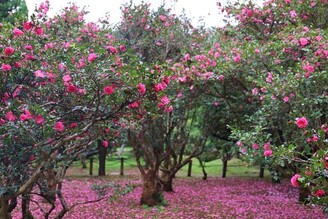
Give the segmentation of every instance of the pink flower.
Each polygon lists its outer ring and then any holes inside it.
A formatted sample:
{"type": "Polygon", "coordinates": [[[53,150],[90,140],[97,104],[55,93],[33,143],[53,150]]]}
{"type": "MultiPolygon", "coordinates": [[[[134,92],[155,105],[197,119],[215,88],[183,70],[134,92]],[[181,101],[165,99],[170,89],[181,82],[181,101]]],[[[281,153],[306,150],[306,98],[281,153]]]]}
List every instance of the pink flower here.
{"type": "Polygon", "coordinates": [[[64,131],[65,127],[63,123],[59,121],[55,123],[53,127],[53,129],[60,132],[64,131]]]}
{"type": "Polygon", "coordinates": [[[297,118],[295,124],[300,128],[306,128],[308,126],[308,122],[306,118],[304,117],[300,117],[302,118],[297,118]]]}
{"type": "Polygon", "coordinates": [[[238,54],[233,58],[235,59],[233,59],[235,63],[239,63],[241,61],[241,57],[240,54],[238,54]]]}
{"type": "Polygon", "coordinates": [[[35,34],[40,35],[42,35],[43,31],[44,30],[40,27],[36,27],[34,30],[35,34]]]}
{"type": "Polygon", "coordinates": [[[305,38],[300,38],[300,40],[299,41],[301,46],[306,46],[308,44],[308,40],[305,38]]]}
{"type": "Polygon", "coordinates": [[[45,77],[45,73],[44,72],[40,70],[37,70],[33,73],[35,74],[35,78],[44,78],[45,77]]]}
{"type": "Polygon", "coordinates": [[[12,113],[14,112],[10,111],[6,114],[6,119],[9,121],[14,121],[18,118],[12,113]]]}
{"type": "Polygon", "coordinates": [[[291,178],[291,183],[293,187],[298,187],[299,185],[298,178],[302,177],[300,176],[302,175],[296,174],[291,178]]]}
{"type": "Polygon", "coordinates": [[[0,120],[0,124],[3,125],[5,124],[5,120],[1,118],[0,120]]]}
{"type": "Polygon", "coordinates": [[[289,97],[287,96],[286,95],[283,99],[283,100],[285,103],[289,101],[289,97]]]}
{"type": "Polygon", "coordinates": [[[104,141],[103,142],[103,147],[107,148],[108,146],[109,145],[107,140],[106,140],[104,141]]]}
{"type": "Polygon", "coordinates": [[[244,144],[240,141],[237,141],[236,144],[238,147],[242,147],[243,145],[244,144]]]}
{"type": "Polygon", "coordinates": [[[10,47],[6,47],[4,51],[7,56],[9,56],[13,54],[14,52],[14,48],[10,47]]]}
{"type": "Polygon", "coordinates": [[[18,28],[14,28],[13,33],[15,36],[22,36],[24,34],[23,31],[22,31],[18,28]]]}
{"type": "Polygon", "coordinates": [[[146,90],[146,88],[144,84],[140,83],[137,85],[138,90],[140,94],[141,95],[145,94],[146,90]]]}
{"type": "Polygon", "coordinates": [[[253,149],[255,150],[259,149],[259,145],[256,143],[255,142],[252,146],[253,149]]]}
{"type": "Polygon", "coordinates": [[[71,81],[71,76],[69,75],[64,75],[62,78],[64,82],[68,82],[67,83],[71,81]]]}
{"type": "Polygon", "coordinates": [[[110,52],[115,54],[116,52],[117,54],[117,49],[116,48],[112,46],[108,46],[107,48],[110,52]]]}
{"type": "Polygon", "coordinates": [[[79,89],[75,86],[71,84],[69,84],[66,88],[68,92],[73,93],[77,92],[78,90],[79,89]]]}
{"type": "Polygon", "coordinates": [[[97,54],[93,53],[90,53],[88,56],[88,61],[91,62],[95,60],[97,58],[97,54]]]}
{"type": "Polygon", "coordinates": [[[8,64],[2,63],[1,69],[4,71],[10,71],[11,70],[11,66],[8,64]]]}
{"type": "Polygon", "coordinates": [[[70,128],[75,128],[79,125],[75,122],[70,124],[70,128]]]}
{"type": "Polygon", "coordinates": [[[126,51],[126,47],[124,45],[120,45],[119,48],[121,51],[122,52],[126,51]]]}
{"type": "Polygon", "coordinates": [[[20,120],[23,122],[27,120],[27,116],[25,114],[21,114],[20,116],[20,120]]]}
{"type": "Polygon", "coordinates": [[[32,113],[27,109],[25,110],[24,111],[25,116],[26,114],[27,119],[32,119],[33,117],[32,113]]]}
{"type": "Polygon", "coordinates": [[[37,124],[41,124],[44,123],[44,119],[41,115],[37,115],[35,118],[37,124]]]}
{"type": "Polygon", "coordinates": [[[219,75],[218,77],[218,81],[221,82],[223,82],[224,78],[224,75],[219,75]]]}
{"type": "Polygon", "coordinates": [[[264,152],[264,156],[267,157],[272,156],[273,153],[272,150],[268,149],[270,150],[265,150],[264,152]]]}
{"type": "Polygon", "coordinates": [[[172,112],[173,108],[173,106],[170,106],[165,108],[165,112],[168,112],[166,113],[172,112]]]}
{"type": "Polygon", "coordinates": [[[109,95],[113,94],[115,90],[113,86],[105,86],[104,89],[103,88],[105,94],[109,95]]]}
{"type": "Polygon", "coordinates": [[[129,103],[129,108],[138,108],[139,107],[139,103],[136,101],[134,102],[130,104],[129,103]]]}
{"type": "Polygon", "coordinates": [[[320,197],[325,195],[326,194],[324,190],[320,189],[318,190],[314,193],[315,198],[316,197],[320,197]]]}
{"type": "Polygon", "coordinates": [[[290,12],[290,16],[293,18],[297,17],[297,13],[293,10],[291,11],[290,12]]]}
{"type": "Polygon", "coordinates": [[[268,142],[266,142],[263,147],[265,151],[266,150],[269,150],[270,148],[270,143],[268,142]]]}
{"type": "Polygon", "coordinates": [[[219,104],[216,100],[213,104],[216,108],[219,104]]]}
{"type": "Polygon", "coordinates": [[[170,103],[170,99],[166,96],[161,97],[161,100],[160,100],[163,105],[166,105],[170,103]]]}
{"type": "Polygon", "coordinates": [[[318,141],[319,137],[317,135],[313,135],[312,137],[312,141],[314,141],[314,142],[318,141]]]}
{"type": "Polygon", "coordinates": [[[23,26],[26,31],[30,30],[33,26],[33,23],[29,21],[30,22],[25,22],[24,21],[23,26]]]}
{"type": "Polygon", "coordinates": [[[310,65],[305,65],[301,68],[304,68],[302,69],[308,72],[311,73],[315,72],[314,71],[314,66],[310,65]]]}

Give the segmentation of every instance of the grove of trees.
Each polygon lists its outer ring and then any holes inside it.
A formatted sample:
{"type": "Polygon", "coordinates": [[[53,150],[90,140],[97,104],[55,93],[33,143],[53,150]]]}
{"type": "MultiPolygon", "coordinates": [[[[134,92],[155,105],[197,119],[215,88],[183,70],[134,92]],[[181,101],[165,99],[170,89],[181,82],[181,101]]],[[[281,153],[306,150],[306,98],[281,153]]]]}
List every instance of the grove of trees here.
{"type": "Polygon", "coordinates": [[[223,161],[225,170],[228,162],[233,156],[237,156],[255,165],[268,168],[274,182],[279,182],[282,177],[290,177],[292,186],[299,187],[301,202],[318,204],[328,211],[328,127],[327,123],[328,101],[328,16],[328,1],[267,0],[260,7],[249,1],[218,5],[218,11],[226,16],[226,26],[213,28],[194,27],[185,15],[177,16],[163,5],[156,9],[151,9],[148,3],[122,5],[122,20],[112,27],[105,18],[96,23],[84,21],[85,10],[72,4],[63,9],[60,15],[48,17],[49,5],[47,1],[41,4],[30,19],[21,16],[13,21],[5,14],[26,9],[25,1],[6,1],[1,8],[0,47],[0,218],[9,219],[12,211],[17,207],[17,197],[22,197],[22,218],[31,218],[29,193],[36,193],[47,201],[52,207],[43,215],[48,219],[58,198],[63,209],[55,216],[61,219],[70,209],[62,193],[62,184],[66,171],[79,155],[86,152],[96,144],[101,149],[106,148],[120,138],[126,138],[133,149],[143,183],[143,191],[139,203],[154,206],[163,202],[163,191],[174,191],[173,183],[176,173],[193,158],[206,159],[206,154],[214,154],[223,161]]]}

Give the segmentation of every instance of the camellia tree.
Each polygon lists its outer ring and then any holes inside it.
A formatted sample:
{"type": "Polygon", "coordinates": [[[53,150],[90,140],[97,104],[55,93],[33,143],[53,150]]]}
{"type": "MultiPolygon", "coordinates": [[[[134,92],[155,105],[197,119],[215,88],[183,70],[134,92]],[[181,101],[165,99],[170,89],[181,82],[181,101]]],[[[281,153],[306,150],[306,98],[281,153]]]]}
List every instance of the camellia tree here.
{"type": "Polygon", "coordinates": [[[256,6],[253,2],[238,3],[222,8],[238,24],[231,30],[237,35],[239,62],[235,64],[244,73],[248,83],[252,83],[248,90],[252,103],[261,103],[255,113],[243,118],[249,123],[247,127],[238,126],[234,133],[239,139],[245,149],[246,155],[262,154],[262,156],[272,167],[279,166],[292,169],[296,174],[291,181],[293,186],[300,186],[300,201],[321,204],[327,209],[327,147],[327,112],[328,108],[327,89],[328,76],[327,71],[327,18],[326,13],[328,5],[328,1],[307,1],[274,0],[264,2],[263,6],[256,6]]]}
{"type": "Polygon", "coordinates": [[[199,35],[197,31],[193,30],[189,20],[184,17],[178,17],[174,15],[163,5],[155,10],[150,10],[149,4],[134,5],[131,3],[122,7],[123,19],[118,25],[116,30],[120,37],[126,41],[126,45],[130,45],[134,52],[140,57],[141,61],[138,70],[142,72],[151,72],[153,75],[141,74],[136,74],[135,77],[153,82],[148,87],[139,86],[140,91],[146,89],[142,102],[136,102],[132,104],[141,119],[137,119],[137,123],[130,127],[129,134],[130,143],[134,150],[139,169],[141,173],[143,181],[143,191],[141,197],[140,203],[152,206],[159,204],[163,201],[162,190],[172,190],[172,180],[178,170],[190,160],[192,156],[199,152],[200,144],[195,144],[195,149],[193,154],[184,160],[184,150],[188,141],[188,134],[189,130],[187,130],[188,115],[190,108],[186,103],[195,101],[187,93],[185,98],[180,98],[184,95],[179,83],[179,79],[173,75],[174,71],[172,68],[174,63],[182,58],[181,52],[189,50],[192,40],[199,35]]]}
{"type": "MultiPolygon", "coordinates": [[[[67,168],[77,155],[85,150],[100,138],[112,138],[116,131],[110,128],[120,123],[122,118],[131,116],[129,112],[134,107],[132,103],[139,102],[146,89],[137,89],[144,86],[136,77],[131,77],[131,67],[125,61],[138,59],[133,53],[129,54],[125,46],[113,36],[111,29],[103,22],[98,24],[84,21],[85,11],[79,10],[77,6],[71,5],[65,8],[60,15],[50,18],[46,15],[50,5],[46,2],[40,5],[34,20],[27,21],[11,29],[2,29],[0,40],[1,68],[0,103],[0,218],[10,218],[10,213],[17,205],[17,197],[21,195],[25,198],[37,183],[40,188],[40,193],[53,206],[53,195],[48,192],[54,192],[61,201],[62,211],[55,217],[60,218],[70,209],[61,193],[61,182],[67,168]]],[[[23,217],[27,217],[32,214],[28,208],[29,202],[27,199],[23,204],[23,217]]],[[[44,212],[46,219],[50,215],[53,208],[44,212]]],[[[108,146],[105,139],[102,146],[108,146]]]]}

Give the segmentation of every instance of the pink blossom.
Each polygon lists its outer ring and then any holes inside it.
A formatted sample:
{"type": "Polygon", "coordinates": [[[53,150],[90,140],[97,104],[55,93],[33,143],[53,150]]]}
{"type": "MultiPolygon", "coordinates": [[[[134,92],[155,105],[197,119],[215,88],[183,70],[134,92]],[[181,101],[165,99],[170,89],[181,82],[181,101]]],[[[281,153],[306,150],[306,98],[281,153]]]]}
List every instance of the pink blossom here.
{"type": "Polygon", "coordinates": [[[141,95],[145,94],[146,90],[146,86],[144,84],[140,83],[137,85],[138,90],[140,94],[141,95]]]}
{"type": "Polygon", "coordinates": [[[264,156],[267,157],[272,156],[273,153],[272,150],[268,149],[270,150],[265,150],[264,152],[264,156]]]}
{"type": "Polygon", "coordinates": [[[259,149],[259,145],[256,143],[255,142],[252,146],[253,149],[255,150],[259,149]]]}
{"type": "Polygon", "coordinates": [[[23,122],[27,120],[27,116],[25,114],[21,114],[20,116],[20,120],[23,122]]]}
{"type": "Polygon", "coordinates": [[[5,124],[5,120],[1,118],[0,120],[0,124],[3,125],[5,124]]]}
{"type": "Polygon", "coordinates": [[[173,106],[170,106],[165,108],[165,112],[168,112],[166,113],[172,112],[173,108],[173,106]]]}
{"type": "Polygon", "coordinates": [[[37,115],[35,118],[37,124],[41,124],[44,123],[44,119],[41,115],[37,115]]]}
{"type": "Polygon", "coordinates": [[[291,183],[293,187],[298,187],[299,185],[298,179],[302,176],[298,174],[295,174],[291,179],[291,183]]]}
{"type": "Polygon", "coordinates": [[[224,75],[219,75],[218,77],[218,81],[221,82],[223,82],[224,78],[224,75]]]}
{"type": "Polygon", "coordinates": [[[289,97],[287,96],[286,95],[283,99],[283,100],[285,103],[289,101],[289,97]]]}
{"type": "Polygon", "coordinates": [[[301,68],[304,68],[302,69],[310,73],[313,73],[314,71],[314,66],[308,64],[306,65],[305,65],[301,68]]]}
{"type": "Polygon", "coordinates": [[[31,29],[32,29],[33,25],[34,24],[30,21],[28,22],[24,22],[23,25],[24,29],[27,31],[31,29]]]}
{"type": "Polygon", "coordinates": [[[326,193],[324,190],[320,189],[318,190],[314,193],[315,198],[316,197],[320,197],[325,195],[326,193]]]}
{"type": "Polygon", "coordinates": [[[97,54],[93,53],[90,53],[88,56],[88,61],[91,62],[95,60],[97,58],[97,54]]]}
{"type": "Polygon", "coordinates": [[[219,105],[219,102],[216,101],[212,104],[216,107],[219,105]]]}
{"type": "Polygon", "coordinates": [[[318,141],[319,137],[317,135],[313,135],[312,137],[312,141],[314,141],[314,142],[318,141]]]}
{"type": "Polygon", "coordinates": [[[11,70],[11,66],[8,64],[2,63],[1,69],[4,71],[10,71],[11,70]]]}
{"type": "Polygon", "coordinates": [[[241,57],[240,54],[238,54],[234,57],[233,61],[236,63],[239,63],[241,61],[241,57]]]}
{"type": "Polygon", "coordinates": [[[78,89],[75,85],[69,84],[67,85],[69,86],[66,86],[67,91],[71,93],[74,93],[78,91],[78,89]]]}
{"type": "Polygon", "coordinates": [[[306,46],[308,44],[308,40],[305,38],[300,38],[300,40],[299,41],[301,46],[306,46]]]}
{"type": "Polygon", "coordinates": [[[7,56],[9,56],[13,54],[15,50],[13,49],[15,48],[10,47],[6,47],[4,51],[7,56]]]}
{"type": "Polygon", "coordinates": [[[160,102],[165,105],[169,104],[170,103],[170,99],[166,96],[162,96],[164,97],[161,97],[160,102]]]}
{"type": "Polygon", "coordinates": [[[64,131],[65,127],[63,123],[59,121],[55,123],[53,127],[53,129],[60,132],[64,131]]]}
{"type": "Polygon", "coordinates": [[[109,95],[113,94],[115,90],[113,86],[105,86],[104,89],[103,88],[105,94],[109,95]]]}
{"type": "Polygon", "coordinates": [[[236,144],[238,147],[242,147],[243,145],[244,144],[240,141],[237,141],[236,144]]]}
{"type": "Polygon", "coordinates": [[[69,75],[65,75],[62,77],[63,81],[67,83],[71,81],[71,76],[69,75]]]}
{"type": "Polygon", "coordinates": [[[107,148],[109,144],[107,140],[103,141],[103,145],[102,143],[103,147],[107,148]]]}
{"type": "Polygon", "coordinates": [[[12,113],[14,112],[10,111],[6,114],[6,119],[9,121],[14,121],[18,118],[12,113]]]}
{"type": "Polygon", "coordinates": [[[110,52],[115,54],[116,52],[117,54],[117,49],[116,48],[112,46],[108,46],[107,48],[110,52]]]}
{"type": "Polygon", "coordinates": [[[306,118],[304,117],[300,117],[302,118],[296,118],[296,120],[295,124],[300,128],[306,128],[308,126],[308,122],[306,118]]]}
{"type": "Polygon", "coordinates": [[[43,31],[44,30],[40,27],[36,27],[34,30],[35,34],[40,35],[42,35],[43,31]]]}
{"type": "Polygon", "coordinates": [[[34,72],[35,78],[44,78],[45,77],[45,73],[44,72],[40,70],[37,70],[34,72]]]}
{"type": "Polygon", "coordinates": [[[22,36],[24,34],[23,31],[22,31],[18,28],[14,28],[13,33],[15,36],[22,36]]]}
{"type": "Polygon", "coordinates": [[[33,47],[30,45],[26,45],[25,48],[27,50],[33,50],[33,47]]]}
{"type": "Polygon", "coordinates": [[[136,101],[134,102],[130,104],[129,103],[129,108],[138,108],[139,107],[139,103],[136,101]]]}
{"type": "Polygon", "coordinates": [[[121,51],[122,52],[126,51],[126,47],[124,45],[120,45],[119,48],[121,51]]]}
{"type": "Polygon", "coordinates": [[[296,14],[295,10],[291,10],[293,11],[290,11],[290,16],[293,18],[297,17],[297,12],[296,14]]]}

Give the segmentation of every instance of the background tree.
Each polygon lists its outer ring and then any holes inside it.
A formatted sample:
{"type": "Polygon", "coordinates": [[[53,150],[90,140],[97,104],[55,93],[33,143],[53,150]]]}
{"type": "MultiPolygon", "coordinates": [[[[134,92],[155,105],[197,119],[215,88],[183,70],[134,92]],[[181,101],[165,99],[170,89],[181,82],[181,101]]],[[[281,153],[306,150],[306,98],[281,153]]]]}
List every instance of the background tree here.
{"type": "Polygon", "coordinates": [[[0,22],[9,22],[12,24],[14,24],[16,20],[17,21],[21,20],[26,19],[28,15],[28,11],[25,0],[1,0],[0,5],[0,22]]]}

